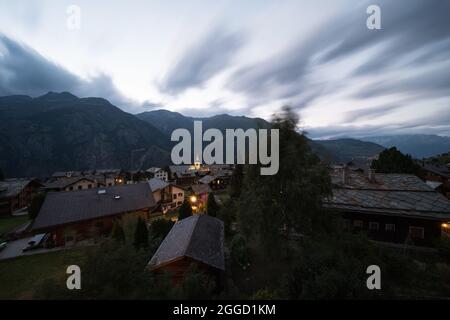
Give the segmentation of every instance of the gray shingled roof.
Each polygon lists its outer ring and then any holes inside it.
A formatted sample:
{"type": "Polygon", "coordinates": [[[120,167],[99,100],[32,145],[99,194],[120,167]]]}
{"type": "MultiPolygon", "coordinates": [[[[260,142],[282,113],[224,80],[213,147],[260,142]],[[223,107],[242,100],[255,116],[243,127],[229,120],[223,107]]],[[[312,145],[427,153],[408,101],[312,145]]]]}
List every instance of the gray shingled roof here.
{"type": "Polygon", "coordinates": [[[325,206],[329,208],[352,211],[405,216],[411,216],[436,219],[450,220],[450,201],[441,194],[435,191],[424,182],[414,175],[402,174],[376,174],[376,181],[372,184],[365,175],[361,173],[349,171],[348,176],[347,183],[343,185],[342,178],[342,168],[335,168],[332,173],[333,189],[333,196],[325,201],[325,206]]]}
{"type": "Polygon", "coordinates": [[[222,221],[216,218],[205,215],[195,215],[179,221],[174,225],[169,233],[165,238],[148,264],[150,268],[155,269],[165,264],[183,257],[188,257],[206,264],[221,270],[225,270],[224,249],[224,226],[222,221]]]}
{"type": "Polygon", "coordinates": [[[40,211],[32,227],[34,229],[39,229],[78,222],[106,216],[111,216],[143,209],[151,208],[156,205],[148,183],[138,183],[140,184],[119,185],[106,188],[94,189],[66,192],[54,192],[48,193],[40,211]],[[106,190],[106,194],[98,194],[98,190],[106,190]],[[116,195],[121,198],[115,199],[116,195]]]}
{"type": "Polygon", "coordinates": [[[162,170],[161,168],[157,167],[152,167],[146,170],[146,172],[152,173],[156,173],[161,170],[162,170]]]}
{"type": "Polygon", "coordinates": [[[96,183],[95,178],[91,177],[77,176],[79,177],[73,177],[63,178],[56,181],[45,183],[45,188],[50,189],[60,189],[65,188],[71,185],[83,180],[87,180],[93,183],[96,183]]]}
{"type": "Polygon", "coordinates": [[[205,176],[200,179],[199,180],[200,183],[204,184],[208,184],[214,180],[215,178],[216,177],[209,175],[207,175],[205,176]]]}
{"type": "Polygon", "coordinates": [[[156,178],[153,178],[149,180],[149,185],[152,192],[163,189],[168,186],[169,186],[169,183],[160,179],[156,178]]]}
{"type": "Polygon", "coordinates": [[[176,174],[178,177],[183,176],[195,176],[196,170],[192,170],[190,165],[173,165],[169,166],[169,170],[170,170],[172,174],[176,174]]]}
{"type": "Polygon", "coordinates": [[[450,176],[450,171],[448,167],[444,166],[426,163],[421,167],[426,171],[428,171],[441,176],[448,179],[450,176]]]}
{"type": "Polygon", "coordinates": [[[194,194],[196,195],[200,195],[206,193],[211,193],[212,191],[212,190],[208,184],[195,184],[190,186],[194,194]]]}
{"type": "Polygon", "coordinates": [[[84,174],[80,171],[71,171],[65,172],[57,171],[52,174],[52,177],[78,177],[83,175],[84,174]]]}
{"type": "Polygon", "coordinates": [[[17,196],[32,180],[28,179],[7,179],[3,181],[0,181],[0,198],[17,196]]]}

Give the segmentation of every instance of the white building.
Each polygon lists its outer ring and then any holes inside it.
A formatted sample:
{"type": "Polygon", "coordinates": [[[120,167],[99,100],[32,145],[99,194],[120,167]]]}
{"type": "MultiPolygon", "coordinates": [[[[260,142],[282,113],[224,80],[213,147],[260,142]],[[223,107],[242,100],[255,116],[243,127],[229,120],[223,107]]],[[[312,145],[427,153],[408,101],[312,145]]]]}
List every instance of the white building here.
{"type": "Polygon", "coordinates": [[[160,168],[156,167],[152,167],[148,169],[145,171],[151,174],[152,174],[153,178],[156,178],[167,182],[168,180],[168,172],[160,168]]]}

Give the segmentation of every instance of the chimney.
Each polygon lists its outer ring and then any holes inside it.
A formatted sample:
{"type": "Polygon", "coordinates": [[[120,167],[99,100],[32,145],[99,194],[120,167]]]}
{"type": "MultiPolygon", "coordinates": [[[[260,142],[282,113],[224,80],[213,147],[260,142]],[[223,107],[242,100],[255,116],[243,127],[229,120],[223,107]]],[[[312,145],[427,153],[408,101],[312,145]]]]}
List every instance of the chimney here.
{"type": "Polygon", "coordinates": [[[342,172],[342,182],[345,186],[346,183],[347,185],[349,173],[349,170],[347,166],[348,165],[344,165],[342,172]]]}
{"type": "Polygon", "coordinates": [[[376,181],[376,174],[374,169],[370,168],[368,172],[368,178],[370,183],[375,183],[376,181]]]}

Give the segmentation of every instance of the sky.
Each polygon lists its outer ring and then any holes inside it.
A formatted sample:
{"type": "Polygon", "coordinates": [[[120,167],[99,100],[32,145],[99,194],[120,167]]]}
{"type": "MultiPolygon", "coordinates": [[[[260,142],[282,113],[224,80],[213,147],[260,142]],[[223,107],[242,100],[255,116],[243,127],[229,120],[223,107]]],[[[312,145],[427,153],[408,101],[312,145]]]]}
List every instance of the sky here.
{"type": "Polygon", "coordinates": [[[224,113],[269,119],[284,105],[289,105],[300,115],[301,126],[312,138],[353,137],[418,133],[450,135],[450,0],[247,0],[243,1],[205,0],[126,1],[0,0],[0,95],[21,94],[37,96],[53,91],[68,91],[81,97],[96,96],[105,98],[127,112],[136,113],[163,108],[192,116],[207,116],[224,113]],[[370,15],[366,10],[373,3],[380,7],[381,29],[370,30],[365,23],[370,15]]]}

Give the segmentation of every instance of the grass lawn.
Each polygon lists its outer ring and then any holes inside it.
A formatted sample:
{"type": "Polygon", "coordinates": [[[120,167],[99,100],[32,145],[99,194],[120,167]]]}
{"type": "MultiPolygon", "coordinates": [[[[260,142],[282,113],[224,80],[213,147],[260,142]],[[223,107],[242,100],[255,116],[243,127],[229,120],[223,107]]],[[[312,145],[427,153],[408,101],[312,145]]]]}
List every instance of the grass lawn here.
{"type": "Polygon", "coordinates": [[[0,299],[32,299],[35,289],[45,280],[53,278],[59,281],[64,285],[66,280],[66,270],[69,265],[80,265],[80,261],[85,255],[86,248],[80,249],[65,250],[44,254],[39,254],[21,257],[15,259],[0,261],[0,299]]]}
{"type": "Polygon", "coordinates": [[[28,221],[29,219],[27,215],[23,215],[25,216],[15,216],[3,218],[0,218],[0,236],[4,233],[8,232],[21,225],[28,221]]]}

